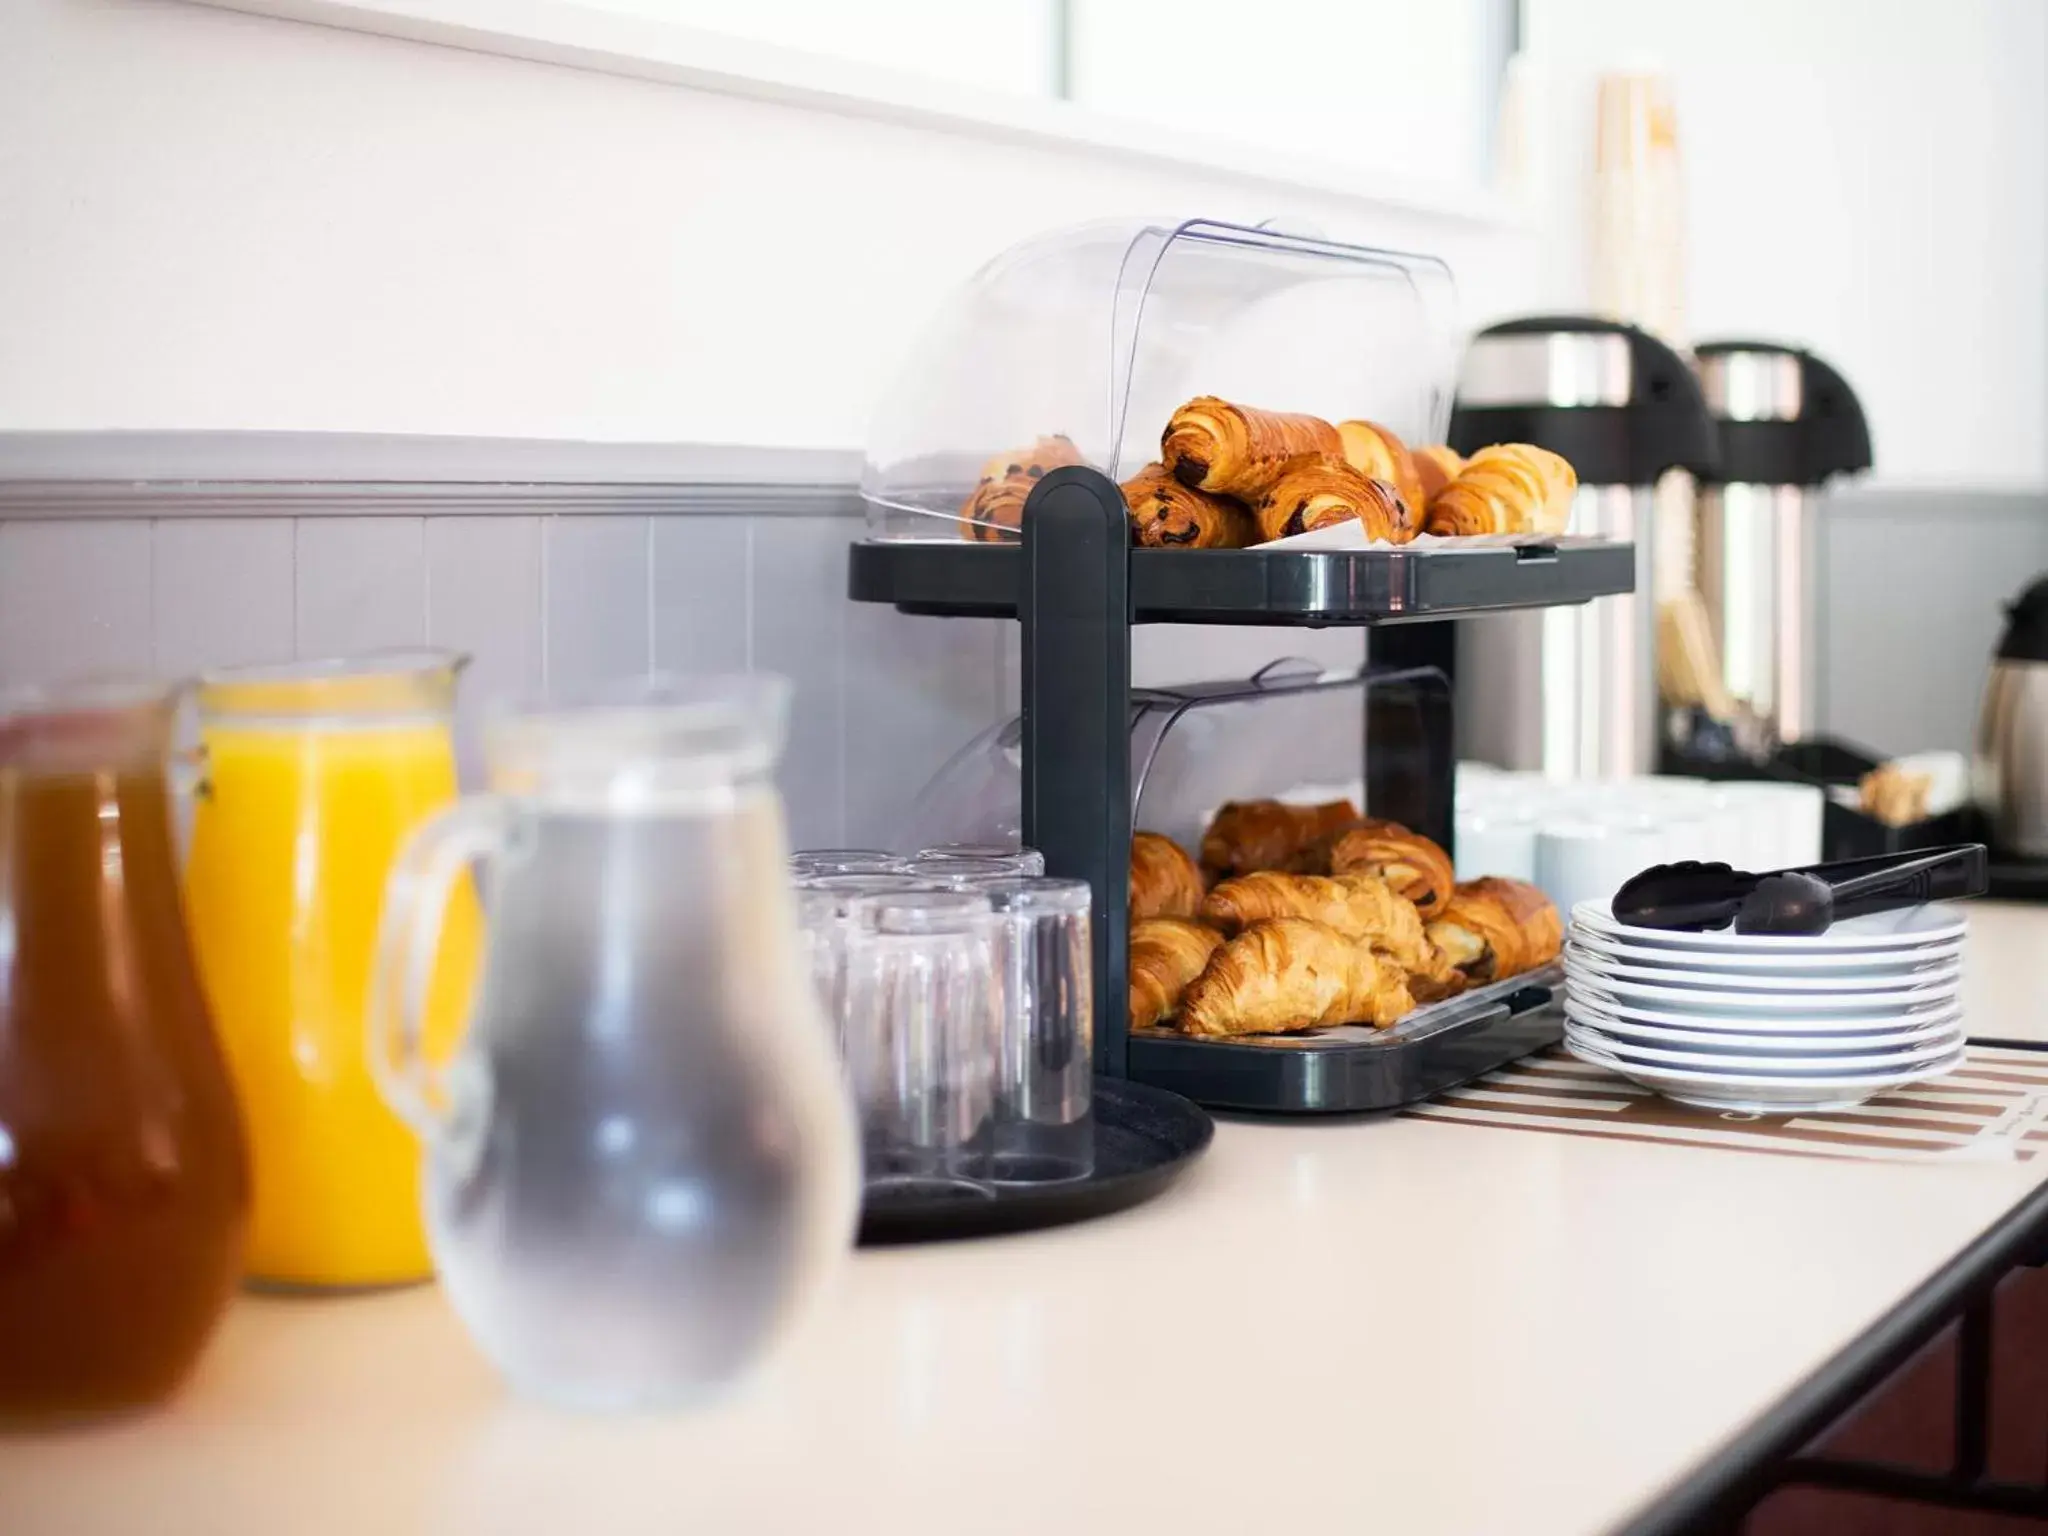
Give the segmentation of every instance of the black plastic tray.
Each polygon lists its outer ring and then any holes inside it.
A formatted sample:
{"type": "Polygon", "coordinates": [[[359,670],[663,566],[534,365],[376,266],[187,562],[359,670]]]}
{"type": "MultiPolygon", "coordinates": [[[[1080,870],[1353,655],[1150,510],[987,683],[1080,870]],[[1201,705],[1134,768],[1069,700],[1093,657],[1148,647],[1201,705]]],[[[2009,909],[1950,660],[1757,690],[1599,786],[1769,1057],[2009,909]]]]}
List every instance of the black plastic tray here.
{"type": "Polygon", "coordinates": [[[1133,1033],[1128,1042],[1129,1072],[1134,1079],[1172,1090],[1213,1109],[1289,1113],[1348,1113],[1390,1109],[1417,1102],[1555,1043],[1563,1035],[1563,987],[1559,971],[1534,973],[1522,985],[1465,1008],[1459,1000],[1437,1006],[1439,1020],[1413,1032],[1400,1027],[1380,1035],[1361,1027],[1312,1036],[1276,1036],[1227,1041],[1187,1038],[1163,1032],[1133,1033]]]}
{"type": "MultiPolygon", "coordinates": [[[[1333,551],[1132,549],[1128,560],[1131,621],[1316,627],[1457,616],[1506,609],[1572,604],[1633,590],[1636,561],[1632,544],[1569,538],[1550,544],[1505,548],[1333,551]]],[[[946,616],[1015,617],[1024,576],[1023,546],[959,541],[905,542],[865,541],[853,545],[849,566],[848,596],[857,601],[892,604],[907,613],[946,616]]]]}
{"type": "Polygon", "coordinates": [[[887,1196],[864,1203],[859,1238],[864,1246],[954,1239],[1062,1225],[1128,1209],[1163,1191],[1209,1146],[1215,1128],[1209,1115],[1180,1095],[1140,1083],[1098,1076],[1093,1083],[1092,1106],[1096,1122],[1096,1164],[1090,1178],[1055,1183],[1001,1186],[993,1196],[961,1194],[887,1196]]]}

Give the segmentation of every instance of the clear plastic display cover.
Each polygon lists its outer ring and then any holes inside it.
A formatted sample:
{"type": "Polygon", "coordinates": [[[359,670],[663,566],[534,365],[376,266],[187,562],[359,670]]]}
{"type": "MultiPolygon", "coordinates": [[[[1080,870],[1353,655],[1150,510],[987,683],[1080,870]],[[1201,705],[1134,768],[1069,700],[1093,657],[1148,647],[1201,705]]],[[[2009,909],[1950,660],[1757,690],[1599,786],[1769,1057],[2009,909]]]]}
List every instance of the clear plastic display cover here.
{"type": "Polygon", "coordinates": [[[1437,258],[1347,244],[1279,230],[1198,219],[1175,224],[1132,221],[1093,224],[1051,232],[1016,246],[984,267],[940,309],[882,402],[870,431],[861,489],[873,538],[916,540],[1013,537],[1013,530],[966,509],[987,465],[1038,449],[1033,462],[1090,464],[1122,482],[1158,457],[1161,434],[1175,409],[1198,395],[1214,395],[1268,409],[1379,422],[1411,444],[1442,442],[1455,384],[1460,334],[1450,270],[1437,258]]]}
{"type": "MultiPolygon", "coordinates": [[[[1193,851],[1217,808],[1231,799],[1275,798],[1302,804],[1349,798],[1364,813],[1385,809],[1369,805],[1363,772],[1369,693],[1375,687],[1433,690],[1448,709],[1448,683],[1434,670],[1321,669],[1310,661],[1275,662],[1251,678],[1132,692],[1131,771],[1134,828],[1161,833],[1193,851]]],[[[976,736],[946,763],[920,793],[898,842],[906,849],[956,841],[1020,844],[1022,837],[1022,718],[1014,717],[976,736]]],[[[1433,770],[1417,753],[1411,771],[1418,783],[1433,770]]]]}

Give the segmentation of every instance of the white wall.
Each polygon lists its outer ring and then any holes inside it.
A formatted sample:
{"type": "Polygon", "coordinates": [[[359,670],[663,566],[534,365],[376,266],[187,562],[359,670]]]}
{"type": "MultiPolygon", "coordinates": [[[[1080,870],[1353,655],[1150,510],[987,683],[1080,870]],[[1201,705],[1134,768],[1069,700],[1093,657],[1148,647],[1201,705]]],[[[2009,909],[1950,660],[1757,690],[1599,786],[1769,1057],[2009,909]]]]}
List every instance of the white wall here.
{"type": "Polygon", "coordinates": [[[1379,212],[1359,199],[1278,196],[1243,180],[1175,172],[1083,151],[1009,144],[163,0],[0,0],[0,429],[301,429],[858,446],[876,393],[944,291],[1010,242],[1053,225],[1130,213],[1290,219],[1334,234],[1440,251],[1455,263],[1475,314],[1515,309],[1534,292],[1526,242],[1468,223],[1379,212]]]}
{"type": "Polygon", "coordinates": [[[2038,488],[2048,481],[2048,3],[2024,0],[1528,0],[1528,48],[1544,64],[1557,167],[1546,259],[1559,302],[1582,299],[1585,172],[1591,167],[1592,77],[1601,68],[1647,60],[1674,78],[1687,183],[1692,337],[1757,336],[1801,340],[1841,367],[1869,409],[1882,481],[2038,488]]]}

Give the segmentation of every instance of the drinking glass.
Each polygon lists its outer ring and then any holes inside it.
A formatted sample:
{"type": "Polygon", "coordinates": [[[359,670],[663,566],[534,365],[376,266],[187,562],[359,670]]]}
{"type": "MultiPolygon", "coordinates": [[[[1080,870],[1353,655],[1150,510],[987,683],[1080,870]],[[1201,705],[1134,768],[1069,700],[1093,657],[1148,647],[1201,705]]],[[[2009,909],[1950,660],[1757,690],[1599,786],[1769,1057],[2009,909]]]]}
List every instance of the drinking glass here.
{"type": "Polygon", "coordinates": [[[986,882],[1011,879],[1042,872],[1042,858],[1033,852],[1028,857],[1039,861],[1040,871],[1033,871],[1024,865],[1025,855],[1015,854],[994,858],[986,858],[946,855],[935,856],[923,855],[902,862],[898,867],[905,872],[958,889],[972,889],[986,882]]]}
{"type": "Polygon", "coordinates": [[[853,917],[847,952],[848,988],[847,1067],[861,1121],[865,1181],[869,1190],[990,1193],[993,1101],[997,1053],[997,995],[993,965],[993,925],[988,900],[970,892],[896,892],[861,898],[853,917]]]}
{"type": "Polygon", "coordinates": [[[493,789],[436,817],[405,848],[386,895],[371,1008],[371,1058],[381,1088],[426,1144],[426,1224],[447,1295],[484,1352],[522,1390],[572,1407],[631,1408],[685,1404],[723,1391],[780,1348],[850,1248],[858,1202],[857,1142],[848,1099],[800,950],[773,766],[781,748],[789,687],[778,679],[653,680],[576,705],[513,713],[486,734],[493,789]],[[444,898],[473,858],[491,872],[485,973],[460,1051],[444,1066],[421,1048],[423,978],[431,973],[444,898]]]}
{"type": "Polygon", "coordinates": [[[955,860],[988,861],[1003,864],[1015,875],[1035,877],[1045,875],[1044,855],[1037,850],[1002,844],[955,842],[924,848],[915,856],[916,860],[955,860]]]}
{"type": "Polygon", "coordinates": [[[886,874],[803,875],[795,881],[799,929],[808,966],[826,1016],[829,1035],[843,1060],[847,1017],[847,947],[862,897],[918,891],[937,892],[946,888],[910,875],[886,874]]]}
{"type": "Polygon", "coordinates": [[[1091,897],[1086,881],[1018,877],[980,887],[991,908],[995,975],[999,992],[997,1063],[993,1110],[993,1178],[1000,1183],[1035,1183],[1087,1177],[1094,1164],[1091,897]]]}
{"type": "Polygon", "coordinates": [[[789,867],[793,876],[885,874],[898,871],[903,863],[900,857],[884,850],[862,849],[823,849],[819,850],[799,850],[790,856],[789,867]]]}

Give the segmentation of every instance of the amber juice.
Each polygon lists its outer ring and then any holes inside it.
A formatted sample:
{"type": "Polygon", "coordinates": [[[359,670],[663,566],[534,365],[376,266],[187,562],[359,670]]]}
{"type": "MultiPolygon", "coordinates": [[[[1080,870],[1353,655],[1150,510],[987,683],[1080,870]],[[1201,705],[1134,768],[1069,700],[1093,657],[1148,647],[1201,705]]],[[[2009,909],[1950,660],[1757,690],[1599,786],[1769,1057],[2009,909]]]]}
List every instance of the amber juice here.
{"type": "MultiPolygon", "coordinates": [[[[181,908],[161,756],[134,752],[136,730],[90,717],[28,719],[0,712],[0,1421],[39,1422],[139,1407],[166,1396],[189,1372],[236,1288],[250,1189],[238,1115],[194,967],[181,908]]],[[[156,726],[141,722],[145,746],[156,726]]]]}

